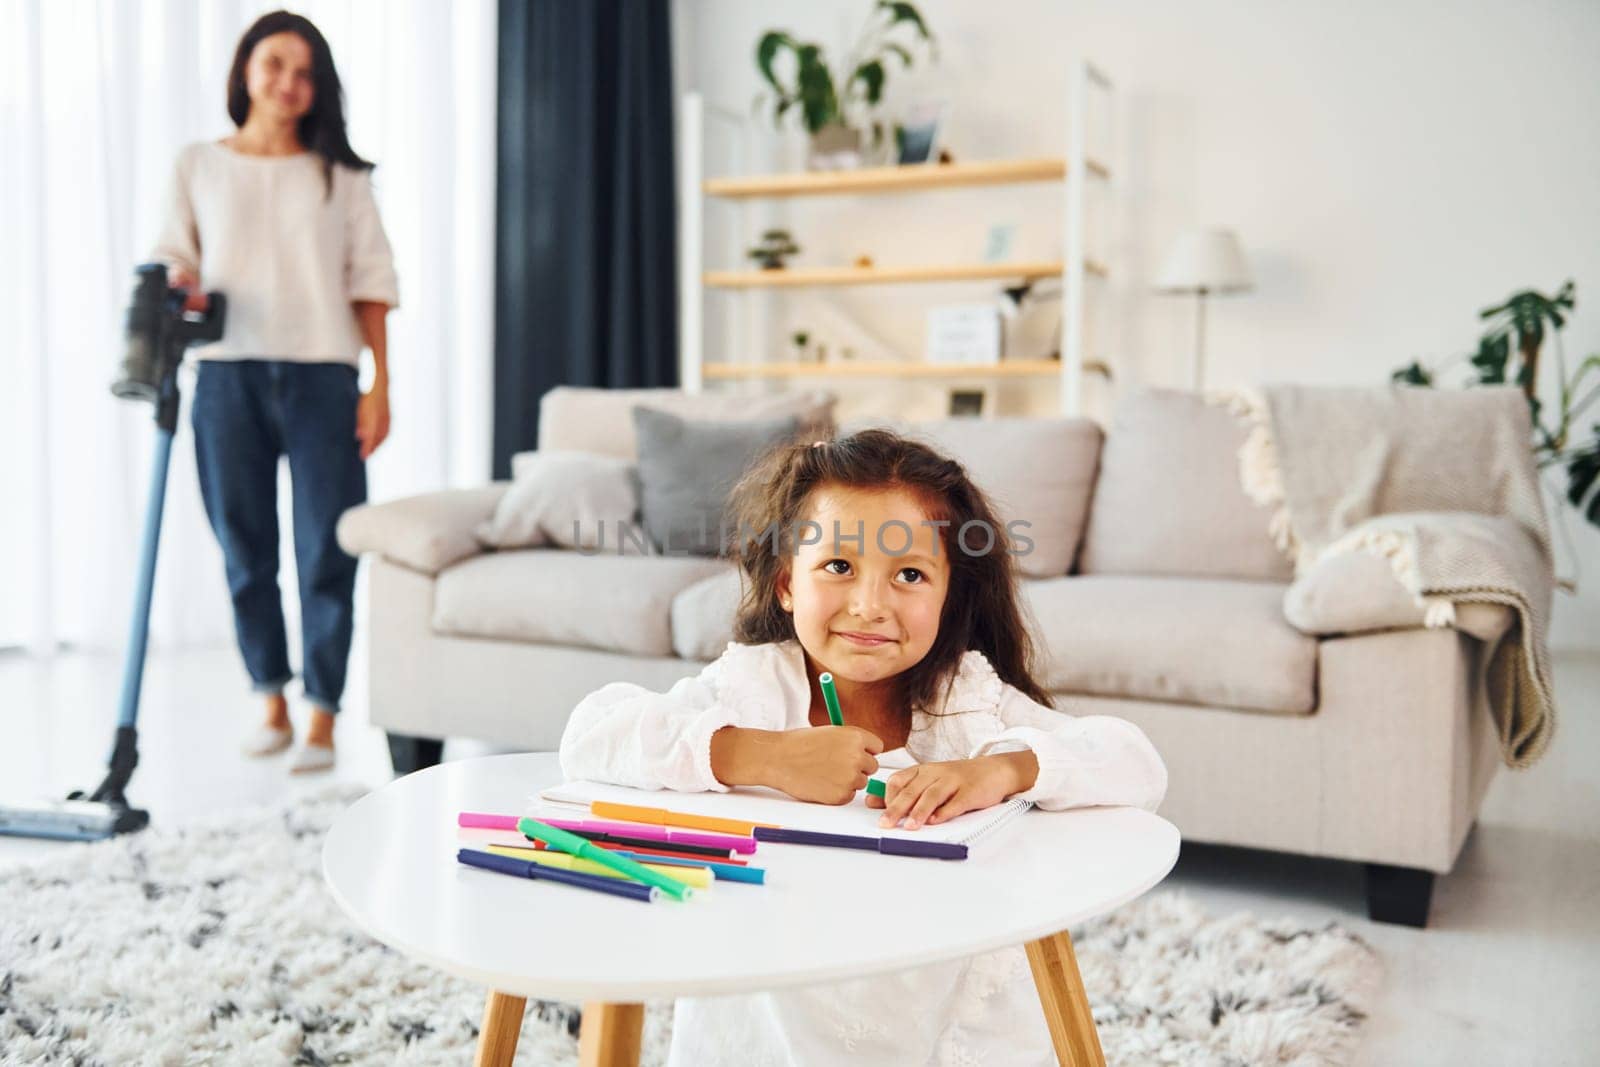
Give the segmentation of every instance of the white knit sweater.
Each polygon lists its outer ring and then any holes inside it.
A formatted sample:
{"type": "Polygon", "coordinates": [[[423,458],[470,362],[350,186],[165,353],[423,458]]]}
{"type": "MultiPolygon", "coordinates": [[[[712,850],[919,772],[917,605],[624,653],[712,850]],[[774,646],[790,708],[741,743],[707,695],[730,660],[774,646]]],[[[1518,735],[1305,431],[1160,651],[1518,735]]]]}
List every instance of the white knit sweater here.
{"type": "MultiPolygon", "coordinates": [[[[1055,1060],[1040,1004],[1021,946],[962,960],[841,983],[761,994],[677,1000],[670,1065],[682,1067],[830,1064],[1053,1064],[1055,1060]]],[[[661,695],[627,683],[611,683],[583,700],[573,712],[560,746],[561,769],[568,778],[689,791],[726,790],[710,770],[710,735],[728,725],[781,731],[809,726],[810,691],[802,648],[793,642],[754,646],[731,644],[719,659],[661,695]]],[[[1040,706],[1001,680],[982,653],[967,652],[938,714],[915,713],[906,749],[919,761],[962,759],[996,751],[1032,749],[1040,766],[1034,787],[1018,795],[1050,810],[1096,805],[1131,805],[1154,811],[1166,793],[1166,766],[1141,730],[1125,720],[1106,716],[1075,717],[1040,706]]]]}
{"type": "Polygon", "coordinates": [[[187,145],[176,162],[163,229],[151,254],[154,261],[185,267],[199,276],[203,289],[223,292],[229,301],[224,335],[218,342],[194,349],[198,359],[266,359],[357,364],[364,343],[352,302],[367,301],[399,306],[392,252],[379,216],[369,173],[335,164],[329,196],[321,157],[311,152],[282,157],[245,155],[214,141],[187,145]]]}

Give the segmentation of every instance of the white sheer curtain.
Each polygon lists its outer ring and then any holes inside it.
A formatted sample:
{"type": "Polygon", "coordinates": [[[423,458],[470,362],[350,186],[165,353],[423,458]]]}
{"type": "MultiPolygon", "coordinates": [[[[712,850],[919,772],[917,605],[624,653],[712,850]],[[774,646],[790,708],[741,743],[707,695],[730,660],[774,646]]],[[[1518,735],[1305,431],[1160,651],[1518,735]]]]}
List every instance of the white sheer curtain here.
{"type": "MultiPolygon", "coordinates": [[[[113,400],[107,389],[122,351],[122,322],[136,266],[149,252],[174,156],[184,143],[228,134],[224,79],[243,29],[272,6],[207,0],[0,0],[0,475],[0,646],[120,648],[126,627],[154,437],[149,407],[113,400]]],[[[373,177],[400,274],[402,308],[389,319],[393,433],[368,467],[373,499],[486,479],[489,471],[495,124],[495,5],[493,0],[310,0],[297,6],[328,37],[345,89],[351,143],[359,154],[380,164],[373,177]]],[[[200,505],[186,411],[173,454],[152,622],[156,645],[231,642],[231,620],[220,558],[200,505]]],[[[282,583],[291,613],[296,600],[285,503],[282,583]]]]}

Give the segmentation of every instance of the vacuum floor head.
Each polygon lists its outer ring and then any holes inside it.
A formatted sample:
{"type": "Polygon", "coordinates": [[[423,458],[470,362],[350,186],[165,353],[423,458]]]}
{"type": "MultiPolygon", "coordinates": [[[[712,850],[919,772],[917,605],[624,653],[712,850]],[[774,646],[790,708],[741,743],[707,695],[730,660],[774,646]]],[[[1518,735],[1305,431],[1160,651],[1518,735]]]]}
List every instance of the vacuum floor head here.
{"type": "Polygon", "coordinates": [[[0,835],[79,841],[101,840],[118,834],[140,830],[148,824],[149,817],[146,811],[121,805],[85,800],[66,800],[30,807],[0,805],[0,835]]]}

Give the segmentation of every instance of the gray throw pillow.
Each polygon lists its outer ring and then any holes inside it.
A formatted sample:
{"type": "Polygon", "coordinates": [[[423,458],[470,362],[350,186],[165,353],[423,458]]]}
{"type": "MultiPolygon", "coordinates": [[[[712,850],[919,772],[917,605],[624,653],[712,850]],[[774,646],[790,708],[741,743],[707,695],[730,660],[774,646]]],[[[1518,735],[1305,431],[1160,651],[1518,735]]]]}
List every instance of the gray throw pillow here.
{"type": "Polygon", "coordinates": [[[796,417],[742,421],[693,421],[646,407],[636,407],[632,412],[637,440],[642,519],[654,545],[668,554],[719,555],[722,549],[721,528],[729,494],[748,466],[769,447],[796,435],[800,422],[796,417]]]}

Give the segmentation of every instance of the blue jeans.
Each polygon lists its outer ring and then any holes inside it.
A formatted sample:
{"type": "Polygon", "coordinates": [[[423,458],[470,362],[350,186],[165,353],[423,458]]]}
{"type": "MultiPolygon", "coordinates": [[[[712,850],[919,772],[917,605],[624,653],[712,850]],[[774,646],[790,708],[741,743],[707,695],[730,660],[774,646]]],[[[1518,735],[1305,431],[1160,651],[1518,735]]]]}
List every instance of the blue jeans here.
{"type": "Polygon", "coordinates": [[[355,433],[359,389],[356,368],[345,364],[258,360],[200,360],[192,411],[199,482],[205,509],[224,555],[238,642],[247,669],[258,693],[278,693],[292,676],[278,582],[279,540],[277,481],[279,458],[287,455],[292,487],[294,548],[302,615],[304,691],[309,702],[336,713],[345,685],[353,622],[353,591],[357,562],[337,545],[334,527],[343,511],[366,500],[366,474],[355,433]]]}

